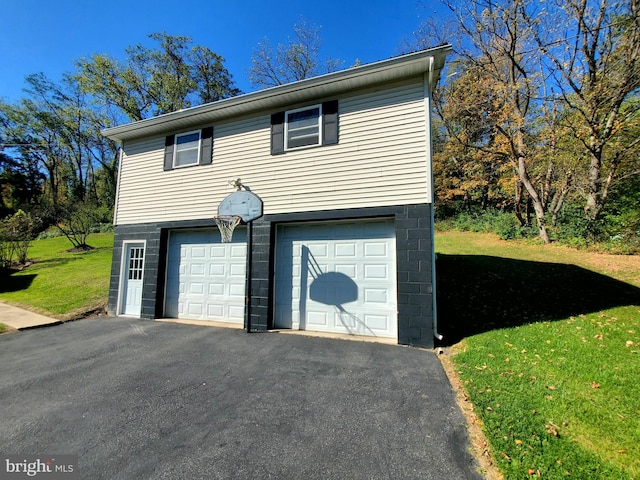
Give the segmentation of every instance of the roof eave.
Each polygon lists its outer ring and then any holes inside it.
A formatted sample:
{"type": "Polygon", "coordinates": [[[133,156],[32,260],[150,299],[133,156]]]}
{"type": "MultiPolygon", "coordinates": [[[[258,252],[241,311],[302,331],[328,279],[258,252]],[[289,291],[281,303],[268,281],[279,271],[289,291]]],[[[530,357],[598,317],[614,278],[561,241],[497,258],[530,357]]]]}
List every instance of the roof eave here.
{"type": "Polygon", "coordinates": [[[214,123],[224,118],[239,116],[253,112],[274,109],[312,99],[331,96],[371,85],[402,79],[424,73],[431,72],[430,78],[431,88],[435,87],[446,56],[451,50],[450,44],[438,47],[332,73],[225,99],[212,103],[205,104],[139,121],[105,129],[101,133],[112,140],[121,141],[179,130],[201,124],[214,123]]]}

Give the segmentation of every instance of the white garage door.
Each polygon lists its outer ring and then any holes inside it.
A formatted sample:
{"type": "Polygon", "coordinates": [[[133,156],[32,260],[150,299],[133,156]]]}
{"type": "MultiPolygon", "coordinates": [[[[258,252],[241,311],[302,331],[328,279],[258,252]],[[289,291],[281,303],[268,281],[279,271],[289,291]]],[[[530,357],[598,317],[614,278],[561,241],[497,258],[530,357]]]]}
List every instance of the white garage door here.
{"type": "Polygon", "coordinates": [[[279,226],[277,232],[275,279],[276,283],[275,327],[396,338],[397,334],[397,315],[395,233],[393,221],[389,220],[328,223],[314,223],[279,226]]]}
{"type": "Polygon", "coordinates": [[[170,232],[168,254],[167,276],[165,302],[165,316],[172,318],[211,320],[235,323],[244,323],[244,313],[246,256],[246,228],[238,228],[234,231],[232,243],[221,243],[219,230],[215,229],[170,232]]]}

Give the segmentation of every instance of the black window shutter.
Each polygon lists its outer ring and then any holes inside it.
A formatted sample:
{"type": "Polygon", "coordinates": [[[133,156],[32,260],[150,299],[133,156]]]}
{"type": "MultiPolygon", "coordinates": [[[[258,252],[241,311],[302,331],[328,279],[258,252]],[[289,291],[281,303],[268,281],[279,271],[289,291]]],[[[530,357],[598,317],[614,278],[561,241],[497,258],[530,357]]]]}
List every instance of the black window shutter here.
{"type": "Polygon", "coordinates": [[[213,127],[207,127],[201,130],[201,147],[200,158],[199,165],[207,165],[212,163],[213,145],[213,127]]]}
{"type": "Polygon", "coordinates": [[[336,144],[338,143],[338,100],[333,100],[331,101],[323,102],[322,106],[323,120],[322,118],[323,138],[323,145],[336,144]]]}
{"type": "Polygon", "coordinates": [[[277,154],[284,153],[284,128],[285,112],[279,112],[271,115],[271,154],[277,154]]]}
{"type": "Polygon", "coordinates": [[[175,135],[171,135],[166,137],[165,142],[164,166],[165,171],[173,169],[173,159],[174,145],[174,141],[175,135]]]}

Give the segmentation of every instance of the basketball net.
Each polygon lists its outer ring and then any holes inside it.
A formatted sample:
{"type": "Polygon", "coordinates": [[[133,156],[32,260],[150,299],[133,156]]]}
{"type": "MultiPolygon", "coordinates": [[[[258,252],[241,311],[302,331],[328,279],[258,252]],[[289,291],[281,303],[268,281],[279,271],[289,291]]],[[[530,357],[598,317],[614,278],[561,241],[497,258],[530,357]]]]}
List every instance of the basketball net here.
{"type": "Polygon", "coordinates": [[[218,216],[215,216],[214,219],[220,231],[222,243],[227,243],[231,242],[234,229],[240,223],[242,219],[240,216],[232,215],[222,215],[218,216]]]}

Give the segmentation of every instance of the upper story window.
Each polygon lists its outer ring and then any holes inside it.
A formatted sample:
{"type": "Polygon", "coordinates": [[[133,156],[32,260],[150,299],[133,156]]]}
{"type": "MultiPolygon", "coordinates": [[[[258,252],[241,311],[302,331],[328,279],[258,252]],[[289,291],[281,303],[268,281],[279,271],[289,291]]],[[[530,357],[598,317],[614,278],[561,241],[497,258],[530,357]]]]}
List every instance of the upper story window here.
{"type": "Polygon", "coordinates": [[[338,122],[339,124],[338,100],[331,100],[323,103],[287,111],[281,111],[271,115],[271,155],[284,154],[286,151],[323,145],[337,144],[339,140],[338,122]]]}
{"type": "Polygon", "coordinates": [[[313,146],[322,144],[320,123],[322,112],[322,105],[316,105],[314,106],[290,111],[286,112],[285,121],[286,143],[286,150],[290,149],[308,146],[313,146]]]}
{"type": "Polygon", "coordinates": [[[170,135],[165,138],[164,163],[164,170],[166,171],[178,168],[196,165],[208,165],[212,163],[213,145],[213,127],[207,127],[200,130],[182,133],[174,135],[170,135]]]}
{"type": "Polygon", "coordinates": [[[200,131],[196,131],[175,135],[175,144],[173,164],[174,167],[180,167],[184,166],[195,165],[199,163],[200,141],[200,131]]]}

